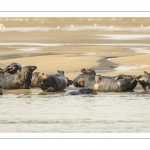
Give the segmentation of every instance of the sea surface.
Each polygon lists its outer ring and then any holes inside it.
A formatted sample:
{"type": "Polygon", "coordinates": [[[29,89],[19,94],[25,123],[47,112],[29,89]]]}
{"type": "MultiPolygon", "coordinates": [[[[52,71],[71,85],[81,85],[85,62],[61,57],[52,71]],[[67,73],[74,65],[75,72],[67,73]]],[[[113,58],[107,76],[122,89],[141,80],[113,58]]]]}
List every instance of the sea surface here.
{"type": "Polygon", "coordinates": [[[130,92],[116,93],[112,92],[108,93],[99,93],[96,95],[85,95],[69,96],[65,96],[65,92],[54,93],[50,94],[44,94],[40,91],[38,92],[34,92],[35,88],[27,91],[29,92],[19,94],[19,89],[17,94],[6,93],[5,95],[0,96],[0,132],[20,132],[59,133],[123,133],[150,133],[150,94],[145,93],[142,89],[135,90],[135,92],[130,92]]]}

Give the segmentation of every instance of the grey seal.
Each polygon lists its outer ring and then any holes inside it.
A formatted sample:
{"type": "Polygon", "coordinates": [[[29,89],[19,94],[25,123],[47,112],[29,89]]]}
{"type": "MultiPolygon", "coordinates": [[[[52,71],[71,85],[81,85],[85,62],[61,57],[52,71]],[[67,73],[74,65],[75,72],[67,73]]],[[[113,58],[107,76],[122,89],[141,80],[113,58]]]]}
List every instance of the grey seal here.
{"type": "Polygon", "coordinates": [[[38,67],[34,66],[24,66],[22,69],[17,71],[17,73],[11,75],[5,76],[1,74],[0,75],[0,85],[1,85],[3,89],[29,89],[30,87],[32,75],[32,72],[38,67]]]}
{"type": "MultiPolygon", "coordinates": [[[[54,77],[59,77],[62,75],[58,74],[46,75],[46,74],[38,72],[33,72],[31,82],[31,86],[34,87],[40,87],[41,86],[40,81],[41,80],[42,81],[43,80],[42,77],[42,75],[45,81],[46,76],[49,77],[49,76],[54,77]]],[[[67,82],[67,87],[71,85],[72,85],[73,81],[71,80],[69,80],[66,76],[67,82]]]]}
{"type": "Polygon", "coordinates": [[[87,88],[83,88],[83,89],[76,90],[67,92],[65,95],[66,96],[74,95],[78,95],[91,94],[97,94],[96,91],[95,91],[92,89],[87,88]]]}
{"type": "Polygon", "coordinates": [[[41,72],[38,76],[38,79],[40,86],[41,89],[46,92],[60,91],[64,90],[67,86],[68,85],[68,81],[64,74],[64,71],[59,71],[58,69],[58,74],[53,75],[49,75],[42,73],[41,72]]]}
{"type": "Polygon", "coordinates": [[[90,88],[96,91],[103,92],[121,92],[128,91],[129,87],[130,88],[134,83],[135,85],[136,79],[132,79],[134,80],[130,81],[126,79],[120,79],[116,80],[111,78],[105,78],[100,75],[92,75],[88,77],[85,81],[85,88],[90,88]]]}
{"type": "Polygon", "coordinates": [[[88,76],[92,75],[96,75],[96,73],[93,69],[89,68],[85,69],[84,67],[82,70],[81,68],[81,74],[80,74],[73,79],[73,85],[76,87],[85,87],[85,80],[88,76]]]}
{"type": "Polygon", "coordinates": [[[141,78],[142,75],[137,76],[135,75],[130,75],[120,74],[116,76],[100,76],[103,78],[116,80],[116,81],[120,79],[126,79],[130,82],[131,82],[131,85],[128,89],[129,91],[134,90],[135,87],[137,86],[139,78],[141,78]],[[135,79],[134,83],[132,83],[132,81],[135,79]]]}

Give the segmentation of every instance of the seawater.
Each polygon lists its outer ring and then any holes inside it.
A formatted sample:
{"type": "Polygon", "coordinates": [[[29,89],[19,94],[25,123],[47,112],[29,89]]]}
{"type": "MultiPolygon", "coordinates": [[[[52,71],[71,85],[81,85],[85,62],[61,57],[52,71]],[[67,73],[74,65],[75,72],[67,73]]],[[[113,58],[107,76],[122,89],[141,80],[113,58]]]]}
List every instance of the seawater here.
{"type": "Polygon", "coordinates": [[[69,96],[65,96],[65,92],[53,93],[46,93],[44,94],[40,92],[38,93],[31,92],[21,93],[18,90],[18,94],[5,93],[4,95],[0,96],[0,132],[27,132],[66,133],[120,133],[141,133],[145,132],[146,133],[150,132],[150,94],[145,93],[141,87],[140,90],[136,90],[135,92],[125,92],[117,93],[113,92],[107,93],[98,93],[98,95],[85,95],[69,96]]]}

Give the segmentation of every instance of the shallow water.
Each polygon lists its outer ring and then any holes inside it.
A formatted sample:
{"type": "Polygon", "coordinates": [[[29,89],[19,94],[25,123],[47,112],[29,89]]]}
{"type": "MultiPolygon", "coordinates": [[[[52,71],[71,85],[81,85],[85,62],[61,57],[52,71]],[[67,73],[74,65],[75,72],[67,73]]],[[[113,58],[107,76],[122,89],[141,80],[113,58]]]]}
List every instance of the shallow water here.
{"type": "Polygon", "coordinates": [[[79,133],[88,132],[94,132],[92,133],[104,132],[150,132],[150,116],[149,118],[150,110],[150,95],[144,93],[142,89],[135,92],[119,93],[98,93],[98,95],[70,96],[64,96],[64,93],[45,94],[41,94],[39,89],[39,93],[34,92],[23,94],[15,94],[7,93],[0,97],[0,132],[49,132],[47,133],[56,132],[72,132],[81,132],[79,133]]]}

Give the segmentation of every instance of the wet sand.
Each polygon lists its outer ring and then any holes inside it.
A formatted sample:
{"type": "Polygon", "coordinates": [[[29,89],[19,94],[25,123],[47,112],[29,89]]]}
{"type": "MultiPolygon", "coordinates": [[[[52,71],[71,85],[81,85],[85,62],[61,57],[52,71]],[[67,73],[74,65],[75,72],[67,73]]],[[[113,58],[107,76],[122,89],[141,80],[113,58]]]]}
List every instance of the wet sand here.
{"type": "Polygon", "coordinates": [[[149,30],[150,18],[15,18],[0,18],[1,26],[3,25],[5,27],[1,27],[0,38],[0,67],[3,67],[13,62],[17,62],[23,65],[33,65],[37,66],[37,71],[48,73],[55,73],[59,70],[64,70],[67,77],[72,79],[78,74],[82,68],[92,68],[96,70],[99,74],[106,75],[116,75],[121,73],[130,74],[134,74],[138,75],[143,74],[144,69],[149,72],[150,66],[149,54],[143,53],[139,53],[133,50],[135,48],[142,48],[149,51],[150,44],[149,46],[150,37],[149,39],[150,29],[149,30]],[[120,70],[116,71],[116,67],[121,65],[126,66],[137,66],[136,69],[130,69],[120,70]],[[146,67],[143,68],[137,67],[145,65],[146,67]],[[117,38],[113,37],[117,34],[117,38]],[[107,59],[115,57],[115,59],[107,59]],[[113,39],[109,37],[112,35],[113,39]]]}

